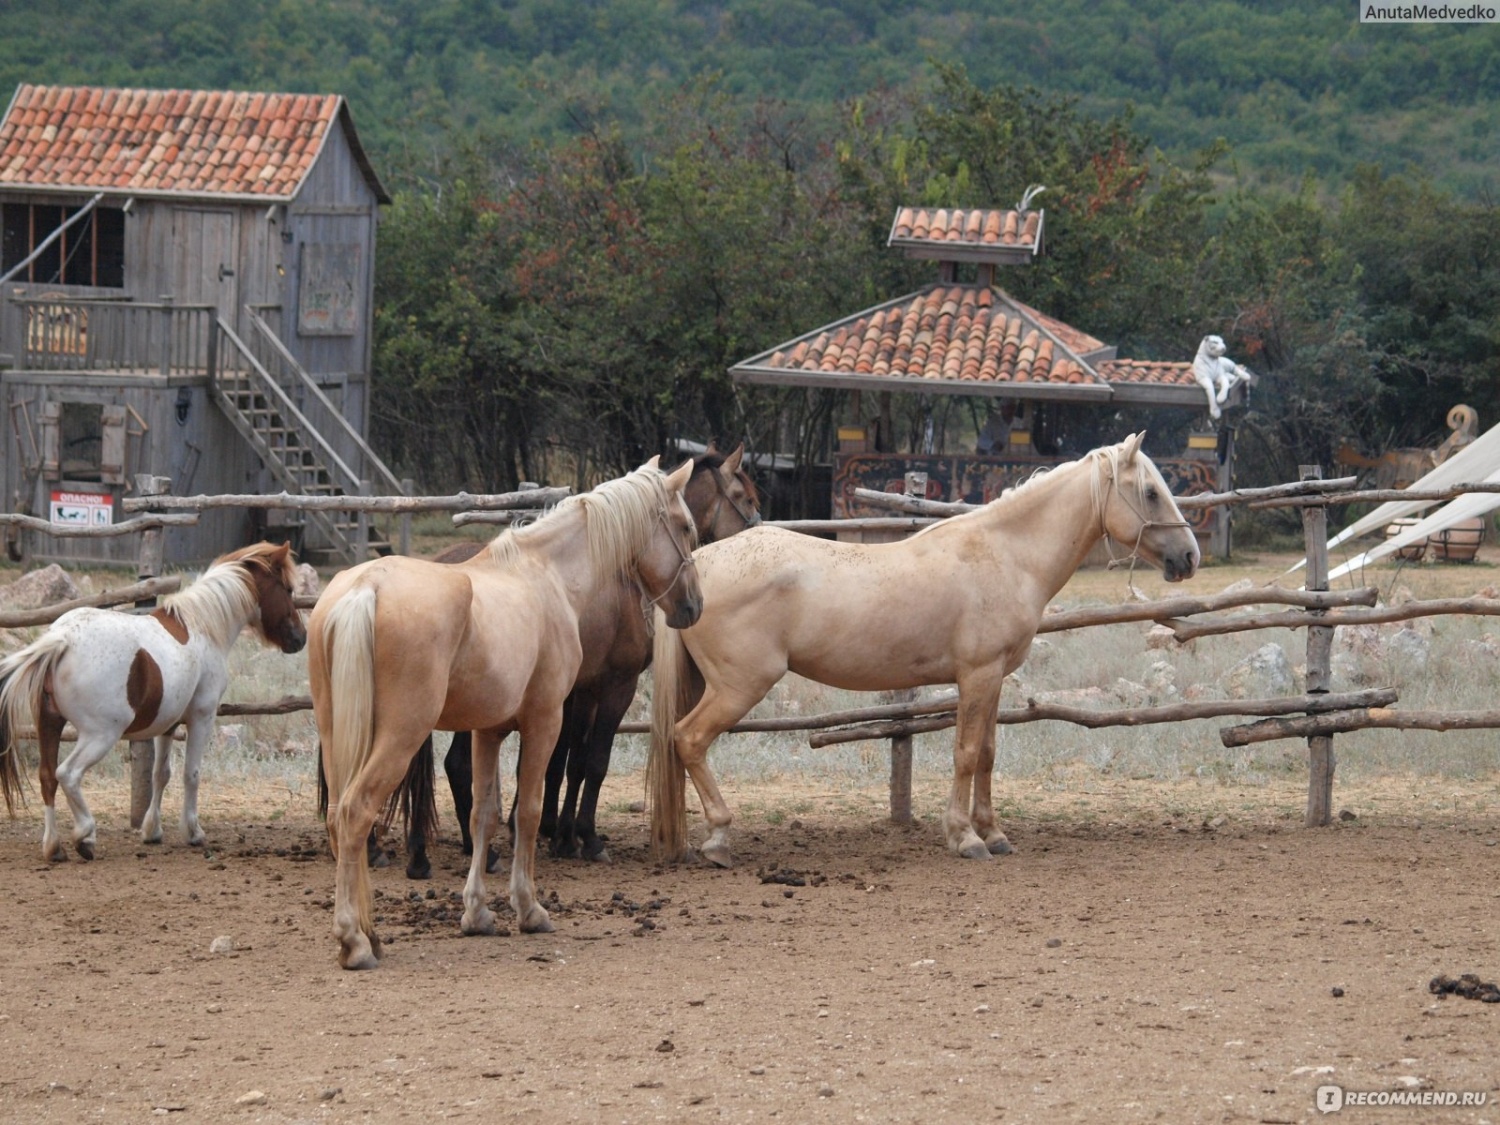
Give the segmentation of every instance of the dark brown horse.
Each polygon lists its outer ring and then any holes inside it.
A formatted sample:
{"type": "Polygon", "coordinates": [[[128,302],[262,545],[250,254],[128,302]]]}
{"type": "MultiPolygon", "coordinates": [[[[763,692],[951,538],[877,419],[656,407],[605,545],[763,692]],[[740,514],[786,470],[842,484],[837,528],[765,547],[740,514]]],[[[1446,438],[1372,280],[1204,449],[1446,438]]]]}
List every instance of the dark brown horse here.
{"type": "MultiPolygon", "coordinates": [[[[614,735],[633,699],[640,674],[650,664],[652,643],[651,619],[642,609],[642,591],[633,579],[625,578],[597,598],[579,620],[584,662],[565,704],[562,730],[547,769],[540,834],[549,838],[553,856],[608,860],[605,842],[596,829],[597,800],[609,766],[614,735]]],[[[727,455],[713,448],[693,458],[693,470],[684,494],[702,544],[721,539],[759,523],[759,495],[743,463],[743,444],[727,455]]],[[[384,817],[387,826],[399,811],[406,824],[407,877],[420,880],[432,876],[427,844],[436,836],[433,741],[428,735],[384,817]]],[[[459,823],[464,855],[473,851],[469,820],[472,806],[471,733],[456,731],[443,762],[459,823]]],[[[432,560],[444,563],[462,563],[484,549],[483,543],[455,543],[432,560]]],[[[387,863],[372,834],[368,844],[372,864],[387,863]]],[[[494,872],[499,854],[493,849],[486,858],[486,870],[494,872]]],[[[320,775],[320,799],[326,801],[320,775]]]]}

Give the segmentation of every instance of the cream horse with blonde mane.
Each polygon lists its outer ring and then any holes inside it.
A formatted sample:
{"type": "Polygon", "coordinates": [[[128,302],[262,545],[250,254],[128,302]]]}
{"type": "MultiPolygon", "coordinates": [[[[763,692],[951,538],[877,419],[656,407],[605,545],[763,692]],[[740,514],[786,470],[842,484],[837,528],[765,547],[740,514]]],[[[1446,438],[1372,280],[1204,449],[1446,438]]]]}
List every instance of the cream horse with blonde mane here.
{"type": "Polygon", "coordinates": [[[366,843],[371,828],[430,730],[472,730],[473,807],[470,822],[475,850],[464,892],[463,933],[487,935],[498,928],[484,889],[486,847],[499,826],[498,759],[501,740],[513,730],[521,733],[510,899],[522,932],[549,932],[554,928],[534,889],[534,846],[542,808],[544,774],[561,727],[564,702],[574,684],[583,657],[579,623],[597,598],[613,595],[622,575],[631,575],[673,628],[693,624],[702,603],[691,553],[696,527],[683,495],[692,471],[691,461],[665,474],[653,459],[638,470],[564,502],[532,525],[504,532],[474,559],[453,566],[391,555],[338,573],[315,606],[308,628],[309,680],[328,790],[327,829],[336,860],[334,927],[345,969],[375,968],[381,951],[374,925],[366,843]]]}
{"type": "Polygon", "coordinates": [[[1200,561],[1199,547],[1155,465],[1141,451],[1144,433],[1039,474],[976,511],[944,520],[901,542],[873,545],[833,542],[771,527],[755,528],[695,552],[705,609],[697,624],[683,631],[656,630],[652,743],[648,767],[654,849],[668,859],[686,854],[684,768],[696,787],[711,832],[700,854],[723,867],[731,864],[728,830],[732,817],[706,761],[715,736],[737,723],[788,671],[845,690],[876,691],[956,682],[960,693],[952,789],[944,819],[947,846],[960,857],[985,858],[1012,850],[996,821],[990,789],[995,752],[995,718],[1004,678],[1024,661],[1045,608],[1100,539],[1107,536],[1175,582],[1193,576],[1200,561]]]}

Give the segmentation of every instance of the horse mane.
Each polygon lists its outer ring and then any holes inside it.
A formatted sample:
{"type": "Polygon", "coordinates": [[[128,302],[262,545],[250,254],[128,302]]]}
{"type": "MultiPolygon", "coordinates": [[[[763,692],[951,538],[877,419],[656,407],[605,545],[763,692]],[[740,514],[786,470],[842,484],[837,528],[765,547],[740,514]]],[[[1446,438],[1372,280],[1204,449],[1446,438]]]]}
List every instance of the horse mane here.
{"type": "MultiPolygon", "coordinates": [[[[278,545],[260,543],[220,557],[189,588],[164,598],[162,605],[164,611],[176,617],[192,633],[204,634],[218,647],[228,648],[247,621],[255,614],[258,603],[255,570],[271,575],[274,565],[269,556],[280,549],[278,545]]],[[[281,577],[290,587],[293,577],[291,557],[288,552],[281,561],[281,577]]]]}
{"type": "Polygon", "coordinates": [[[554,522],[581,508],[583,512],[591,564],[598,574],[624,573],[646,547],[654,531],[655,517],[667,504],[666,474],[659,469],[644,467],[619,478],[604,482],[588,492],[566,498],[536,521],[524,527],[510,529],[498,536],[489,545],[492,561],[501,566],[515,563],[527,539],[542,532],[554,522]]]}
{"type": "MultiPolygon", "coordinates": [[[[914,538],[948,525],[970,518],[1031,492],[1050,479],[1059,471],[1088,464],[1092,472],[1090,494],[1096,517],[1102,519],[1111,481],[1120,479],[1120,459],[1124,443],[1117,444],[1093,449],[1074,461],[1039,466],[1022,481],[1006,489],[988,504],[927,526],[914,534],[914,538]]],[[[1143,473],[1136,483],[1139,504],[1144,505],[1145,477],[1143,473]]]]}

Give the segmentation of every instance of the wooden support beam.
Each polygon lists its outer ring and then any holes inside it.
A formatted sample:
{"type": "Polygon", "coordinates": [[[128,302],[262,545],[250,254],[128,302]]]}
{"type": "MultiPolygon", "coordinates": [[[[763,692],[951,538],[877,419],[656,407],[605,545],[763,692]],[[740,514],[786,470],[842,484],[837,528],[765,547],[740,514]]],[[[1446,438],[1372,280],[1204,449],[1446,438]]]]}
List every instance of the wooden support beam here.
{"type": "Polygon", "coordinates": [[[181,587],[181,578],[177,576],[151,578],[145,581],[104,591],[100,593],[32,609],[0,612],[0,628],[20,628],[49,624],[65,613],[75,608],[113,606],[175,592],[181,587]]]}
{"type": "Polygon", "coordinates": [[[1470,598],[1455,598],[1413,602],[1370,609],[1331,609],[1326,613],[1288,612],[1194,621],[1164,620],[1179,641],[1188,641],[1198,637],[1269,628],[1297,628],[1322,624],[1328,627],[1387,623],[1429,616],[1452,615],[1500,616],[1500,599],[1470,598]]]}
{"type": "Polygon", "coordinates": [[[409,512],[494,510],[544,507],[558,502],[573,494],[569,487],[552,487],[497,494],[471,494],[464,492],[448,496],[311,496],[283,493],[273,494],[203,495],[187,497],[128,497],[122,500],[122,510],[199,511],[232,507],[238,508],[400,513],[409,512]]]}
{"type": "Polygon", "coordinates": [[[1286,738],[1330,737],[1334,734],[1364,729],[1385,729],[1446,731],[1500,728],[1500,710],[1458,711],[1401,711],[1384,706],[1297,717],[1268,719],[1253,723],[1222,728],[1220,734],[1222,744],[1230,748],[1286,738]]]}
{"type": "MultiPolygon", "coordinates": [[[[1150,725],[1235,715],[1285,715],[1387,705],[1398,700],[1397,690],[1388,688],[1313,696],[1198,702],[1113,710],[1098,710],[1030,701],[1022,708],[1001,708],[995,719],[999,726],[1047,720],[1064,721],[1088,728],[1150,725]]],[[[909,718],[894,717],[888,721],[854,720],[862,725],[815,731],[809,738],[809,747],[816,748],[846,742],[936,731],[956,726],[956,712],[949,710],[933,714],[913,709],[909,718]]],[[[805,717],[802,721],[811,730],[815,717],[805,717]]],[[[921,705],[926,709],[941,701],[933,700],[921,705]]]]}

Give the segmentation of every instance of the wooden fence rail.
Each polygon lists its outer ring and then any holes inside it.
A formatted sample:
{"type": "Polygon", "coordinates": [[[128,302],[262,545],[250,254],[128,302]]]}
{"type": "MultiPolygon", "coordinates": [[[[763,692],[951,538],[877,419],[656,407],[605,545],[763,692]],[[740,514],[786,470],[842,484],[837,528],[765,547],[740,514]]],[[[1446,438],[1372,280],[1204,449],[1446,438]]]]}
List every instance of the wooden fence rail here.
{"type": "MultiPolygon", "coordinates": [[[[1309,629],[1307,695],[1273,699],[1212,701],[1115,710],[1094,710],[1028,700],[1026,707],[1000,709],[997,724],[1058,720],[1087,727],[1130,726],[1237,715],[1266,717],[1261,721],[1220,729],[1226,748],[1287,737],[1308,738],[1311,757],[1307,824],[1325,824],[1330,819],[1334,734],[1369,728],[1446,730],[1500,727],[1500,711],[1439,712],[1394,710],[1397,692],[1389,688],[1341,693],[1328,691],[1328,658],[1334,628],[1448,614],[1500,615],[1500,599],[1454,598],[1376,608],[1376,589],[1326,590],[1326,505],[1393,500],[1443,500],[1468,492],[1498,492],[1500,484],[1478,483],[1427,493],[1385,490],[1353,491],[1356,478],[1320,479],[1315,468],[1304,468],[1304,480],[1281,485],[1181,498],[1178,506],[1191,510],[1227,504],[1302,507],[1309,564],[1307,590],[1271,587],[1051,613],[1042,618],[1038,634],[1149,620],[1168,625],[1177,641],[1271,627],[1309,629]],[[1292,606],[1291,610],[1188,621],[1182,619],[1263,604],[1292,606]]],[[[150,513],[105,529],[65,529],[25,515],[0,515],[0,523],[56,534],[143,534],[141,583],[42,609],[0,614],[0,629],[44,624],[69,609],[85,605],[142,604],[179,587],[180,579],[156,577],[149,555],[163,528],[194,523],[200,511],[225,507],[401,513],[452,511],[455,523],[505,523],[564,499],[571,489],[526,489],[507,494],[457,494],[445,497],[244,495],[175,497],[164,494],[169,481],[142,481],[141,495],[122,500],[123,510],[150,513]]],[[[953,727],[956,694],[809,716],[743,720],[729,732],[808,732],[812,748],[863,739],[890,738],[893,746],[892,792],[910,791],[910,757],[898,764],[897,746],[916,733],[953,727]]],[[[904,513],[900,516],[838,521],[782,521],[778,525],[812,533],[873,528],[910,531],[975,507],[858,489],[858,499],[904,513]]],[[[223,718],[289,714],[312,708],[309,696],[287,696],[277,701],[225,703],[218,710],[223,718]]],[[[648,723],[626,722],[621,733],[647,733],[648,723]]],[[[316,604],[315,596],[296,598],[300,609],[316,604]]]]}

